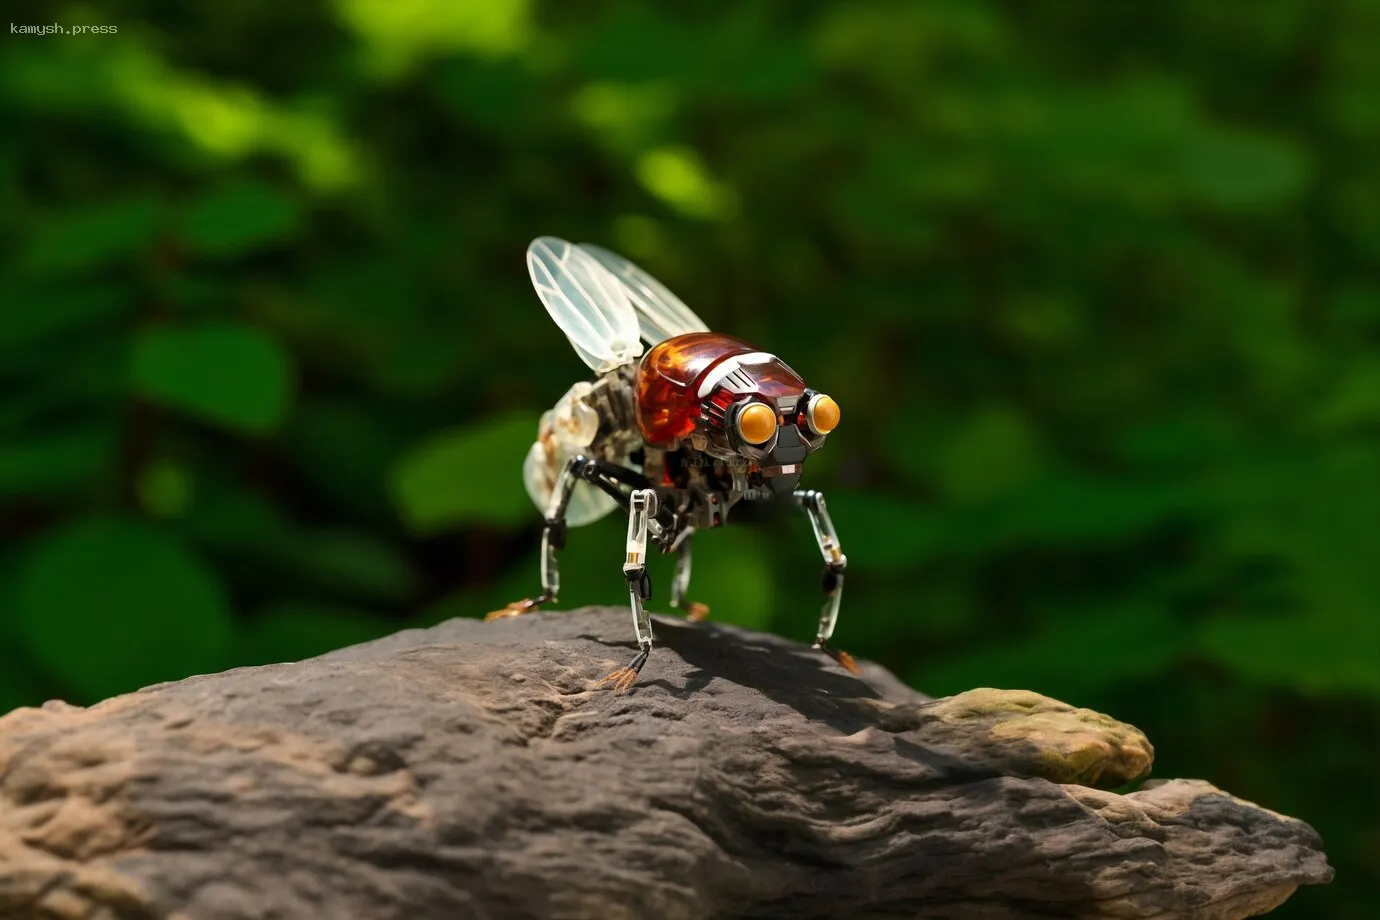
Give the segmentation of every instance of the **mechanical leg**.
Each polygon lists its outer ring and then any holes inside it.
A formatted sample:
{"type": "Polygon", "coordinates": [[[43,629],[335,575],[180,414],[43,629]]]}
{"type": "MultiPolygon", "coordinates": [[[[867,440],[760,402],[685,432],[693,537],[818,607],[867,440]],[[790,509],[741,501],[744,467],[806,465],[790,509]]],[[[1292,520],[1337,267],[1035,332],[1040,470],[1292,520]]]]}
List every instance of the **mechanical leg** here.
{"type": "Polygon", "coordinates": [[[502,609],[491,612],[485,617],[486,621],[517,616],[533,611],[543,604],[556,600],[559,591],[558,552],[564,547],[567,534],[566,513],[575,486],[581,480],[589,482],[611,496],[624,508],[628,508],[628,498],[617,487],[621,483],[638,487],[646,484],[646,480],[636,472],[606,461],[576,456],[568,461],[554,490],[546,510],[542,541],[541,564],[541,592],[536,596],[511,603],[502,609]]]}
{"type": "Polygon", "coordinates": [[[568,461],[552,494],[546,510],[541,552],[541,591],[538,595],[510,603],[504,608],[491,612],[485,617],[486,621],[518,616],[533,611],[543,604],[557,599],[560,584],[557,557],[558,551],[564,547],[567,531],[565,516],[573,490],[591,461],[582,456],[575,456],[568,461]]]}
{"type": "Polygon", "coordinates": [[[850,672],[858,673],[857,665],[848,653],[831,648],[828,643],[834,631],[840,607],[842,590],[847,560],[841,551],[839,541],[822,494],[813,490],[797,490],[793,497],[807,513],[824,561],[823,588],[826,599],[822,609],[814,647],[826,653],[850,672]]]}
{"type": "Polygon", "coordinates": [[[640,650],[628,666],[615,671],[600,680],[599,684],[612,683],[616,691],[625,691],[634,684],[651,651],[652,639],[649,615],[643,604],[651,596],[651,583],[646,567],[649,521],[658,513],[658,498],[652,489],[636,489],[629,498],[629,522],[626,554],[623,572],[629,588],[635,634],[640,650]]]}
{"type": "Polygon", "coordinates": [[[691,577],[692,555],[693,527],[687,527],[677,539],[674,545],[677,555],[673,578],[670,603],[674,608],[687,610],[687,619],[697,622],[702,621],[709,615],[709,606],[699,602],[687,602],[687,593],[691,577]]]}

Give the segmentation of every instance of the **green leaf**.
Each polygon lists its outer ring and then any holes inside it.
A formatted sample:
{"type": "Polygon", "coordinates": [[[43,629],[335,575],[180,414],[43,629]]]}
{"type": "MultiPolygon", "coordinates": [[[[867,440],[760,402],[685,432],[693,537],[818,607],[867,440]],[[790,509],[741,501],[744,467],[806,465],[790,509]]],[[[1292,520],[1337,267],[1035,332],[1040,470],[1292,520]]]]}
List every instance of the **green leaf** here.
{"type": "Polygon", "coordinates": [[[132,374],[135,391],[152,401],[227,428],[256,434],[270,432],[282,423],[290,406],[291,372],[289,357],[278,342],[258,330],[237,323],[219,323],[200,327],[156,328],[143,332],[135,342],[132,374]]]}
{"type": "Polygon", "coordinates": [[[259,492],[238,483],[226,484],[213,481],[207,482],[181,523],[185,533],[217,555],[224,553],[240,554],[248,558],[277,559],[283,541],[295,543],[304,539],[294,528],[281,507],[272,503],[259,492]]]}
{"type": "Polygon", "coordinates": [[[495,0],[491,2],[456,4],[447,0],[338,0],[334,5],[339,22],[354,32],[362,45],[364,65],[372,76],[387,79],[399,78],[420,61],[430,57],[460,51],[480,57],[502,57],[525,48],[533,32],[533,3],[529,0],[495,0]],[[418,22],[429,22],[429,29],[418,30],[418,22]]]}
{"type": "Polygon", "coordinates": [[[687,81],[711,69],[705,55],[704,36],[696,34],[691,23],[684,20],[674,20],[647,8],[633,7],[623,13],[606,17],[583,45],[583,64],[586,72],[600,79],[630,83],[658,80],[687,81]]]}
{"type": "Polygon", "coordinates": [[[135,486],[141,507],[152,517],[177,517],[185,512],[193,500],[195,484],[191,471],[181,464],[168,460],[160,460],[148,464],[139,472],[135,486]]]}
{"type": "Polygon", "coordinates": [[[1359,692],[1380,697],[1380,623],[1371,618],[1358,618],[1345,625],[1307,614],[1287,617],[1217,617],[1203,625],[1194,637],[1200,654],[1257,684],[1300,690],[1310,695],[1325,696],[1359,692]]]}
{"type": "Polygon", "coordinates": [[[737,193],[732,186],[712,178],[706,166],[696,152],[688,148],[667,146],[651,150],[640,157],[637,166],[637,175],[642,185],[651,193],[683,214],[707,219],[726,220],[734,216],[738,208],[737,193]]]}
{"type": "Polygon", "coordinates": [[[1310,171],[1310,163],[1303,147],[1290,140],[1258,132],[1215,130],[1195,137],[1177,151],[1177,164],[1187,184],[1203,201],[1226,210],[1249,210],[1263,208],[1297,196],[1305,187],[1310,171]]]}
{"type": "Polygon", "coordinates": [[[411,592],[415,579],[407,559],[387,543],[362,533],[343,531],[321,531],[295,534],[289,531],[282,533],[283,543],[279,554],[282,561],[290,563],[295,577],[311,577],[322,585],[356,597],[396,601],[403,599],[411,592]]]}
{"type": "Polygon", "coordinates": [[[303,526],[289,518],[282,507],[268,501],[262,494],[209,481],[205,492],[184,513],[180,523],[185,535],[217,556],[252,566],[262,576],[283,578],[300,588],[306,586],[346,598],[398,602],[407,599],[416,586],[416,575],[409,559],[392,543],[368,533],[341,527],[314,529],[303,526]]]}
{"type": "Polygon", "coordinates": [[[1372,360],[1368,362],[1359,362],[1340,368],[1331,390],[1313,411],[1313,423],[1322,430],[1333,431],[1349,428],[1373,425],[1380,421],[1380,361],[1372,360]]]}
{"type": "MultiPolygon", "coordinates": [[[[1218,616],[1204,623],[1197,634],[1200,651],[1210,659],[1257,683],[1297,689],[1313,695],[1380,692],[1380,621],[1375,614],[1375,598],[1380,595],[1380,571],[1370,550],[1380,512],[1380,490],[1375,489],[1380,450],[1359,445],[1301,455],[1295,462],[1261,470],[1254,482],[1239,474],[1232,481],[1242,485],[1241,506],[1219,529],[1215,549],[1227,564],[1265,566],[1281,580],[1266,614],[1262,603],[1241,605],[1247,615],[1218,616]]],[[[1235,586],[1234,596],[1240,598],[1268,574],[1235,586]]]]}
{"type": "Polygon", "coordinates": [[[1024,416],[1012,407],[996,404],[977,409],[952,428],[934,448],[933,470],[940,486],[947,495],[959,500],[983,499],[1006,491],[1028,480],[1038,468],[1040,451],[1036,434],[1024,416]]]}
{"type": "Polygon", "coordinates": [[[18,574],[16,591],[19,625],[24,644],[42,668],[61,679],[86,701],[158,682],[221,669],[226,664],[232,626],[224,590],[216,574],[170,535],[140,522],[116,518],[84,519],[47,535],[31,551],[18,574]]]}
{"type": "Polygon", "coordinates": [[[351,404],[343,400],[329,400],[318,397],[294,414],[293,423],[284,433],[284,442],[295,465],[310,472],[312,492],[326,497],[337,508],[374,517],[389,510],[385,484],[388,467],[396,450],[395,437],[390,428],[393,421],[367,403],[351,404]]]}
{"type": "MultiPolygon", "coordinates": [[[[841,491],[826,495],[827,505],[848,559],[850,570],[891,570],[909,567],[944,546],[944,536],[934,525],[934,516],[915,504],[881,494],[841,491]]],[[[796,539],[803,546],[811,546],[814,538],[808,527],[798,520],[794,528],[803,535],[796,539]]]]}
{"type": "Polygon", "coordinates": [[[1204,461],[1218,458],[1235,448],[1239,450],[1240,435],[1236,423],[1215,407],[1199,405],[1188,407],[1171,415],[1127,425],[1121,436],[1120,453],[1130,461],[1162,470],[1203,465],[1204,461]]]}
{"type": "Polygon", "coordinates": [[[484,524],[511,525],[539,520],[522,483],[522,466],[527,452],[536,436],[537,413],[521,412],[496,417],[473,426],[438,435],[408,452],[395,464],[390,477],[390,488],[395,504],[410,530],[427,535],[460,524],[484,524]]]}
{"type": "Polygon", "coordinates": [[[337,649],[376,639],[393,631],[394,624],[388,620],[350,608],[300,601],[291,601],[275,604],[258,611],[236,640],[234,659],[238,665],[257,665],[307,659],[337,649]]]}
{"type": "Polygon", "coordinates": [[[134,297],[131,289],[113,284],[92,285],[79,287],[25,290],[9,289],[0,294],[4,307],[0,312],[0,349],[15,351],[47,344],[75,331],[102,327],[132,312],[134,297]]]}
{"type": "Polygon", "coordinates": [[[30,431],[65,427],[66,421],[91,420],[95,412],[103,413],[106,420],[114,422],[127,400],[130,343],[128,337],[105,330],[92,330],[66,340],[61,346],[61,373],[55,372],[56,349],[47,347],[24,348],[0,355],[0,433],[0,441],[25,435],[30,431]]]}
{"type": "Polygon", "coordinates": [[[1068,544],[1104,542],[1126,538],[1178,516],[1187,515],[1202,507],[1203,497],[1189,484],[1173,481],[1097,478],[1067,474],[1052,474],[1035,481],[1007,499],[985,508],[991,516],[979,515],[973,523],[987,535],[983,539],[1009,545],[1020,543],[1068,544]]]}
{"type": "Polygon", "coordinates": [[[534,102],[538,90],[534,75],[528,68],[515,61],[455,57],[438,66],[435,84],[443,99],[469,124],[500,135],[520,132],[524,129],[537,126],[534,102]]]}
{"type": "Polygon", "coordinates": [[[974,647],[971,651],[917,668],[907,675],[908,682],[930,694],[949,694],[980,686],[1024,688],[1074,702],[1113,687],[1166,671],[1192,642],[1164,608],[1151,601],[1139,599],[1047,616],[1036,633],[1016,640],[993,641],[974,647]]]}
{"type": "Polygon", "coordinates": [[[289,239],[299,231],[302,223],[302,214],[296,201],[262,182],[234,181],[208,191],[189,205],[179,223],[179,235],[192,253],[210,256],[236,256],[289,239]]]}
{"type": "Polygon", "coordinates": [[[1346,328],[1354,327],[1365,328],[1380,325],[1380,286],[1340,282],[1330,298],[1329,311],[1333,320],[1339,325],[1346,328]]]}
{"type": "Polygon", "coordinates": [[[161,203],[152,196],[140,195],[107,202],[53,216],[40,222],[33,232],[22,258],[23,267],[37,273],[54,273],[85,270],[120,260],[151,247],[161,220],[161,203]]]}
{"type": "Polygon", "coordinates": [[[180,315],[205,317],[222,316],[233,312],[240,302],[241,292],[237,285],[227,283],[225,279],[212,273],[200,274],[179,272],[159,278],[153,293],[160,301],[166,303],[180,315]]]}
{"type": "MultiPolygon", "coordinates": [[[[694,536],[692,576],[687,600],[708,604],[713,620],[756,629],[767,629],[772,619],[778,573],[774,570],[766,550],[766,533],[755,527],[742,524],[698,533],[694,536]]],[[[670,603],[670,589],[674,555],[663,557],[656,578],[653,610],[673,612],[670,603]]],[[[810,568],[811,580],[816,572],[810,568]]]]}
{"type": "Polygon", "coordinates": [[[113,424],[99,424],[41,435],[8,440],[0,451],[0,495],[23,496],[80,494],[94,485],[113,464],[118,446],[118,432],[113,424]]]}

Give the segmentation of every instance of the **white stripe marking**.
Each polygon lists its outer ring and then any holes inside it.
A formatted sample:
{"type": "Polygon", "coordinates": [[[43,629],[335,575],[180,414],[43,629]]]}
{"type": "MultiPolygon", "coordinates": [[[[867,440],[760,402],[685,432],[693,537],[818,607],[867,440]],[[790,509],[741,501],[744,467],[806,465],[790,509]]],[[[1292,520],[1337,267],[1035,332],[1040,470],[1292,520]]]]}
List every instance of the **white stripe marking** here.
{"type": "Polygon", "coordinates": [[[702,381],[697,394],[698,398],[704,398],[719,384],[722,379],[738,369],[740,365],[762,364],[776,359],[773,354],[762,352],[754,352],[727,358],[711,370],[702,381]]]}

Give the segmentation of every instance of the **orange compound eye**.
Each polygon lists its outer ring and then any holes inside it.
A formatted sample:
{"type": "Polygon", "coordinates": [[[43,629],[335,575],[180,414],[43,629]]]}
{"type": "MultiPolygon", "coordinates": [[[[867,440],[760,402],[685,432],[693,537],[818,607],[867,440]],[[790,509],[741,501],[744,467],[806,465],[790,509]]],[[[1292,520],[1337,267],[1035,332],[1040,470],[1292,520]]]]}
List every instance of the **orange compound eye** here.
{"type": "Polygon", "coordinates": [[[807,410],[807,421],[811,430],[817,434],[827,434],[836,428],[840,420],[840,409],[837,403],[829,396],[821,394],[816,396],[811,400],[807,410]]]}
{"type": "Polygon", "coordinates": [[[748,406],[738,413],[736,425],[740,435],[748,444],[759,445],[769,441],[777,427],[777,414],[763,403],[755,403],[748,406]]]}

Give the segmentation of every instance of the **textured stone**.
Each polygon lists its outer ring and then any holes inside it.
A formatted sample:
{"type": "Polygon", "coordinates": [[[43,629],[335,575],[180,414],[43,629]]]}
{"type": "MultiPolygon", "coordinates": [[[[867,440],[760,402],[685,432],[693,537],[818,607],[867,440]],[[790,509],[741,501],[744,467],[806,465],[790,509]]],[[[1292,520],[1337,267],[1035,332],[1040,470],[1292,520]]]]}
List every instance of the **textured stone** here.
{"type": "Polygon", "coordinates": [[[1297,886],[1331,879],[1311,828],[1195,781],[1149,783],[1127,796],[1103,790],[1147,773],[1153,752],[1142,733],[1113,719],[1023,691],[979,690],[932,702],[865,662],[861,681],[795,642],[727,627],[656,618],[658,647],[637,688],[623,696],[593,687],[596,680],[632,656],[627,611],[595,608],[487,623],[461,619],[303,661],[167,683],[83,709],[57,703],[0,717],[0,917],[106,920],[258,918],[639,918],[1178,918],[1218,920],[1255,915],[1281,903],[1297,886]]]}
{"type": "Polygon", "coordinates": [[[981,688],[933,702],[901,704],[880,714],[879,724],[888,731],[922,731],[929,747],[958,745],[966,762],[982,761],[998,774],[1017,776],[1038,776],[1055,782],[1116,786],[1148,776],[1153,760],[1153,749],[1142,731],[1087,709],[1079,709],[1029,691],[1012,691],[981,688]]]}

